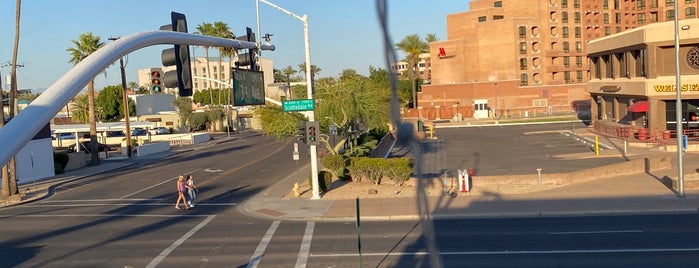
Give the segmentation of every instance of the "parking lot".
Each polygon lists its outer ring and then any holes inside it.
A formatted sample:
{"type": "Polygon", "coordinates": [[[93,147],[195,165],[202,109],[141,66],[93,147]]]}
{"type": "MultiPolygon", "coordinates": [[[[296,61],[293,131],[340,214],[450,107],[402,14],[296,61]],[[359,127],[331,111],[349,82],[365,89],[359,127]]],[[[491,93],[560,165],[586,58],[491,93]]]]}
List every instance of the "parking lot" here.
{"type": "MultiPolygon", "coordinates": [[[[536,125],[501,125],[476,127],[436,128],[434,135],[438,139],[431,141],[426,141],[423,145],[423,173],[428,177],[443,174],[446,170],[451,175],[455,175],[458,169],[474,169],[476,175],[488,176],[503,175],[536,174],[538,168],[547,173],[566,173],[601,166],[613,164],[625,161],[622,157],[595,157],[593,149],[588,145],[577,140],[570,134],[573,130],[571,123],[552,123],[536,125]],[[571,154],[590,155],[586,158],[567,160],[558,157],[571,154]]],[[[576,128],[579,134],[587,132],[584,125],[580,124],[576,128]]]]}

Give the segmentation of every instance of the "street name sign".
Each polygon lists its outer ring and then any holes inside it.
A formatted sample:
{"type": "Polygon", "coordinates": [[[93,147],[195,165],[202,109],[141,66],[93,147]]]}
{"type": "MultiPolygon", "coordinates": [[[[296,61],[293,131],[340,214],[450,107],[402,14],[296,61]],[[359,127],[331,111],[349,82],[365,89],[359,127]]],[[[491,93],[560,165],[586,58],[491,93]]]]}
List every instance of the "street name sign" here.
{"type": "Polygon", "coordinates": [[[312,99],[301,99],[297,100],[286,100],[282,102],[283,110],[284,112],[299,111],[309,111],[314,110],[314,100],[312,99]]]}

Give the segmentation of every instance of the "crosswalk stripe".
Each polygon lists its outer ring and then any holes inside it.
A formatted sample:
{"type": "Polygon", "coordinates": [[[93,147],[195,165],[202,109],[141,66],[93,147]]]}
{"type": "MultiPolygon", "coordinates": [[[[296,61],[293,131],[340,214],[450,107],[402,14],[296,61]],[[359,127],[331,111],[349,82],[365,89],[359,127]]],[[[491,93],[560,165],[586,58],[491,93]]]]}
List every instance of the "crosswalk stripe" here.
{"type": "Polygon", "coordinates": [[[275,220],[272,224],[262,239],[260,243],[253,254],[253,255],[248,263],[247,268],[256,268],[260,261],[266,249],[266,248],[281,222],[280,220],[275,220]]]}

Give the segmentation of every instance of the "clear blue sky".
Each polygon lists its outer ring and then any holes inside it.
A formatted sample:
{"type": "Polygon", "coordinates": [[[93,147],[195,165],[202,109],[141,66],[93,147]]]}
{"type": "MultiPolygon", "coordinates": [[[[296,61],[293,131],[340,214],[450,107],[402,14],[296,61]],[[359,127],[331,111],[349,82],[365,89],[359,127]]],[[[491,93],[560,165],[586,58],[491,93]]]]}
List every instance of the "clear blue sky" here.
{"type": "MultiPolygon", "coordinates": [[[[255,0],[213,0],[197,1],[175,0],[132,0],[104,1],[84,0],[42,1],[22,0],[20,43],[18,63],[25,66],[18,69],[18,88],[45,89],[71,68],[66,48],[74,46],[70,40],[76,40],[82,32],[90,32],[101,37],[104,43],[110,37],[125,36],[139,32],[156,30],[162,25],[169,24],[170,10],[186,14],[190,33],[195,31],[196,26],[205,22],[223,21],[229,25],[235,35],[243,35],[247,25],[257,32],[255,0]]],[[[343,69],[353,69],[361,74],[368,75],[369,65],[385,69],[375,2],[371,0],[268,0],[273,3],[300,16],[308,15],[311,47],[311,63],[321,68],[320,77],[337,76],[343,69]]],[[[389,4],[389,25],[394,44],[409,34],[425,35],[433,32],[441,40],[446,40],[446,14],[468,11],[468,0],[425,1],[421,0],[391,0],[389,4]]],[[[304,51],[303,24],[298,20],[260,1],[260,33],[273,33],[272,42],[276,47],[275,52],[263,52],[262,58],[273,58],[276,70],[289,66],[296,68],[305,61],[304,51]]],[[[14,38],[15,1],[0,1],[0,63],[11,61],[14,38]]],[[[137,81],[137,69],[161,66],[160,52],[167,46],[155,46],[139,50],[129,55],[126,69],[127,81],[137,81]]],[[[118,65],[112,65],[106,72],[95,79],[97,90],[108,85],[120,84],[118,65]]],[[[3,89],[5,78],[10,71],[10,67],[1,67],[3,89]]],[[[199,48],[194,52],[198,56],[204,56],[204,50],[199,48]]],[[[216,56],[216,52],[212,50],[209,56],[216,56]]]]}

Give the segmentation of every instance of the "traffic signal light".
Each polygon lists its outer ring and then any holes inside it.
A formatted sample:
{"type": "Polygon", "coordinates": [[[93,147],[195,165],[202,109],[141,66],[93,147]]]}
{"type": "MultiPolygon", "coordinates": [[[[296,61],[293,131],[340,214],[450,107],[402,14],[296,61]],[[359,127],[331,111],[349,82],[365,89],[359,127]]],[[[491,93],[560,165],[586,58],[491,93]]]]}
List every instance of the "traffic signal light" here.
{"type": "Polygon", "coordinates": [[[306,144],[312,145],[316,145],[319,143],[318,136],[317,136],[319,132],[319,124],[316,120],[312,122],[306,122],[306,136],[306,144]]]}
{"type": "Polygon", "coordinates": [[[151,83],[151,91],[157,93],[161,93],[162,91],[162,70],[158,68],[152,68],[151,71],[150,75],[151,83]]]}
{"type": "MultiPolygon", "coordinates": [[[[171,88],[177,87],[178,89],[179,96],[192,96],[193,92],[192,87],[192,81],[191,68],[188,45],[183,45],[175,44],[173,48],[162,50],[162,62],[164,66],[176,66],[176,70],[165,72],[163,78],[163,86],[171,88]]],[[[171,12],[171,18],[172,24],[163,26],[159,29],[162,30],[174,31],[188,33],[186,18],[184,14],[175,12],[171,12]]]]}
{"type": "Polygon", "coordinates": [[[306,123],[304,122],[299,126],[297,135],[298,139],[299,140],[305,143],[306,143],[306,133],[305,128],[306,123]]]}
{"type": "MultiPolygon", "coordinates": [[[[236,64],[238,67],[243,66],[248,66],[249,64],[251,70],[258,70],[258,67],[256,63],[257,53],[257,48],[252,49],[248,49],[248,52],[246,53],[239,54],[238,61],[236,64]]],[[[245,41],[252,42],[256,42],[255,35],[250,27],[246,27],[246,36],[241,36],[235,39],[245,41]]]]}

